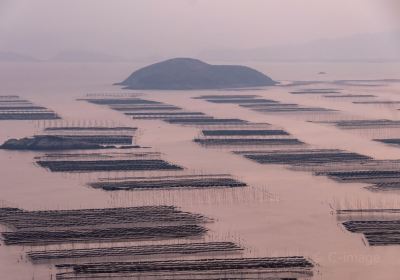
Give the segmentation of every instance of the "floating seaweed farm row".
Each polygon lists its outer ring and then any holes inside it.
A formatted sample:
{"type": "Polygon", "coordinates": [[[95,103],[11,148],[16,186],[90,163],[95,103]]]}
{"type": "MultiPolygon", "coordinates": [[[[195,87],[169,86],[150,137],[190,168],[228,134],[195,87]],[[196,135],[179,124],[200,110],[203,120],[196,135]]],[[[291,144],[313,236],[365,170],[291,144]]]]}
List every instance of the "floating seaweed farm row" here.
{"type": "Polygon", "coordinates": [[[341,221],[344,228],[350,232],[355,233],[362,234],[367,242],[371,246],[383,246],[400,245],[400,209],[347,209],[345,210],[337,210],[338,219],[341,221]]]}
{"type": "Polygon", "coordinates": [[[337,88],[304,88],[306,89],[301,89],[289,92],[292,94],[300,95],[305,94],[305,95],[309,94],[324,95],[339,94],[341,93],[341,89],[337,88]]]}
{"type": "Polygon", "coordinates": [[[350,169],[346,170],[335,170],[333,167],[331,170],[322,172],[316,172],[317,175],[323,175],[328,177],[339,182],[346,183],[353,183],[351,182],[371,184],[368,189],[376,191],[392,190],[400,190],[400,169],[398,165],[396,168],[391,168],[387,167],[384,163],[379,166],[379,160],[376,164],[380,167],[376,168],[371,168],[368,166],[356,166],[350,169]]]}
{"type": "Polygon", "coordinates": [[[334,125],[339,128],[344,129],[367,129],[388,128],[400,128],[400,121],[394,120],[382,119],[378,119],[366,120],[360,119],[358,120],[345,120],[326,122],[317,122],[320,123],[330,124],[334,125]]]}
{"type": "Polygon", "coordinates": [[[292,94],[308,94],[321,95],[326,98],[333,98],[337,99],[342,98],[349,99],[347,98],[355,99],[362,98],[367,98],[367,100],[360,100],[352,101],[353,104],[376,105],[395,105],[400,103],[400,101],[394,100],[379,100],[375,99],[370,101],[370,98],[376,98],[376,95],[368,94],[342,94],[340,89],[330,88],[306,88],[308,89],[303,89],[295,91],[289,92],[292,94]]]}
{"type": "Polygon", "coordinates": [[[356,153],[339,150],[328,150],[290,150],[260,151],[235,151],[235,153],[262,164],[276,164],[287,165],[296,170],[311,171],[318,176],[326,176],[340,183],[361,183],[368,184],[367,189],[374,191],[391,191],[400,190],[400,162],[396,160],[376,160],[370,157],[356,153]]]}
{"type": "MultiPolygon", "coordinates": [[[[398,185],[393,184],[389,184],[383,176],[389,176],[386,174],[392,174],[394,170],[390,171],[384,170],[384,165],[368,156],[362,155],[357,153],[334,149],[320,149],[302,148],[296,144],[294,149],[288,149],[266,150],[267,149],[237,150],[233,152],[261,164],[274,164],[289,165],[292,169],[313,171],[315,175],[324,175],[339,181],[343,181],[344,176],[348,175],[355,182],[362,182],[362,177],[356,178],[358,173],[362,174],[368,177],[373,177],[377,172],[381,173],[381,178],[374,181],[374,185],[369,188],[393,188],[398,185]],[[366,168],[366,166],[382,167],[374,171],[366,171],[358,170],[358,168],[366,168]],[[347,166],[345,170],[336,170],[343,165],[347,166]],[[324,167],[324,171],[317,170],[324,167]]],[[[217,103],[230,103],[236,99],[232,96],[210,95],[199,98],[210,100],[217,103]]],[[[218,139],[214,139],[210,142],[225,141],[237,141],[233,139],[225,140],[221,135],[218,139]]],[[[301,144],[294,139],[279,139],[279,141],[288,141],[288,143],[301,144]]],[[[240,104],[251,102],[247,100],[243,101],[243,95],[236,98],[240,104]]],[[[217,132],[215,134],[224,135],[224,132],[217,132]]],[[[400,171],[399,166],[393,166],[396,168],[400,171]]],[[[250,99],[255,97],[251,94],[250,99]]],[[[256,102],[266,102],[262,100],[256,102]]],[[[200,142],[200,138],[195,140],[200,142]]],[[[258,141],[257,138],[252,141],[258,141]]],[[[204,133],[209,135],[209,132],[204,133]]],[[[268,140],[273,141],[274,139],[268,140]]]]}
{"type": "Polygon", "coordinates": [[[197,242],[170,244],[150,245],[105,247],[61,250],[48,250],[44,251],[36,250],[27,252],[27,256],[34,262],[63,261],[69,259],[95,258],[128,257],[134,258],[153,257],[164,257],[169,255],[182,256],[201,254],[231,254],[245,250],[238,245],[232,242],[212,242],[197,242]]]}
{"type": "MultiPolygon", "coordinates": [[[[78,278],[95,279],[103,278],[118,279],[122,277],[154,279],[231,279],[241,275],[241,279],[257,279],[308,278],[312,275],[313,263],[302,257],[250,258],[226,258],[227,255],[242,253],[243,247],[231,242],[193,242],[188,240],[205,238],[208,230],[204,225],[213,221],[201,215],[182,211],[170,206],[152,206],[146,207],[44,211],[28,211],[12,208],[5,208],[0,211],[0,223],[15,230],[2,233],[6,245],[17,245],[76,244],[91,243],[99,245],[94,249],[75,248],[62,250],[33,250],[28,253],[29,260],[47,262],[55,259],[59,260],[57,279],[74,279],[78,278]],[[136,242],[134,241],[164,242],[160,244],[116,246],[104,247],[99,244],[114,242],[136,242]],[[199,254],[208,258],[190,260],[180,259],[188,256],[192,258],[199,254]],[[187,240],[183,243],[170,244],[171,240],[187,240]],[[146,260],[161,257],[163,261],[146,260]],[[130,260],[122,262],[121,257],[130,260]],[[116,258],[116,262],[111,262],[112,258],[116,258]],[[82,264],[75,264],[82,261],[87,261],[82,264]],[[222,254],[223,258],[214,257],[222,254]],[[73,264],[64,261],[72,260],[73,264]],[[87,264],[88,257],[91,261],[87,264]]],[[[137,151],[121,153],[117,152],[105,153],[66,153],[62,154],[52,153],[38,158],[38,164],[54,171],[92,171],[121,169],[138,170],[146,169],[155,163],[157,167],[178,169],[180,167],[160,161],[157,153],[137,151]]],[[[109,190],[155,189],[163,188],[244,187],[244,183],[240,182],[225,174],[189,175],[136,177],[123,177],[116,180],[102,179],[91,186],[109,190]]],[[[89,136],[76,131],[80,129],[52,129],[51,134],[58,136],[89,136]]],[[[197,120],[193,123],[224,123],[220,120],[212,121],[197,120]]],[[[98,132],[89,135],[99,136],[98,132]]]]}
{"type": "MultiPolygon", "coordinates": [[[[1,147],[4,149],[27,150],[43,150],[47,151],[97,149],[106,148],[120,148],[125,149],[139,147],[132,145],[134,134],[137,128],[129,127],[49,127],[44,129],[45,134],[23,139],[12,139],[5,142],[1,147]]],[[[182,170],[182,167],[167,162],[159,158],[161,154],[157,153],[139,151],[137,152],[80,153],[66,153],[62,154],[58,153],[48,154],[37,158],[36,163],[40,166],[48,169],[53,172],[83,172],[106,171],[133,171],[156,170],[182,170]]]]}
{"type": "Polygon", "coordinates": [[[128,177],[122,177],[110,179],[111,178],[102,178],[95,182],[88,183],[89,186],[107,191],[116,191],[127,190],[131,191],[136,190],[160,190],[183,189],[211,189],[247,187],[247,184],[227,174],[205,174],[201,175],[195,174],[187,174],[185,175],[155,176],[143,177],[144,176],[128,177]]]}
{"type": "Polygon", "coordinates": [[[193,141],[203,146],[220,147],[243,147],[241,148],[250,147],[264,147],[287,146],[295,146],[305,144],[297,139],[292,137],[287,131],[281,129],[277,129],[268,124],[258,123],[247,123],[247,124],[232,126],[226,126],[224,127],[203,129],[199,135],[193,141]]]}
{"type": "MultiPolygon", "coordinates": [[[[202,238],[207,232],[204,224],[212,221],[201,215],[182,211],[172,206],[144,206],[140,207],[93,209],[65,210],[37,211],[28,211],[12,208],[0,208],[0,223],[5,225],[15,230],[2,233],[5,245],[29,245],[33,246],[54,244],[87,243],[99,244],[104,242],[174,240],[192,238],[202,238]]],[[[215,243],[183,243],[179,245],[159,244],[161,245],[105,247],[87,249],[41,250],[33,250],[28,253],[29,259],[34,262],[40,261],[45,262],[56,259],[60,261],[65,260],[73,260],[77,261],[82,258],[97,257],[101,260],[124,256],[133,259],[170,254],[178,256],[211,252],[217,254],[222,252],[226,254],[242,249],[234,244],[213,242],[215,243]]],[[[57,279],[63,279],[64,272],[57,274],[57,279]]]]}
{"type": "Polygon", "coordinates": [[[372,98],[377,96],[370,94],[341,94],[335,95],[331,94],[333,95],[324,95],[325,98],[372,98]]]}
{"type": "MultiPolygon", "coordinates": [[[[48,154],[38,158],[37,164],[54,172],[90,172],[113,171],[179,171],[184,169],[177,165],[159,159],[159,153],[153,152],[142,152],[120,153],[115,152],[113,153],[89,153],[85,154],[81,153],[77,154],[70,153],[66,154],[48,154]]],[[[87,183],[91,187],[108,191],[131,190],[147,190],[170,189],[195,189],[218,188],[227,188],[246,187],[246,183],[240,181],[227,174],[190,174],[185,174],[165,175],[161,176],[157,175],[143,176],[122,176],[115,178],[102,178],[95,182],[87,183]]]]}
{"type": "MultiPolygon", "coordinates": [[[[209,279],[223,279],[232,272],[263,279],[265,275],[304,276],[311,276],[313,264],[304,258],[300,258],[296,263],[291,257],[279,258],[271,258],[268,271],[266,264],[262,265],[263,258],[245,258],[225,259],[230,255],[241,253],[244,248],[232,242],[180,242],[176,244],[165,243],[152,245],[135,245],[103,247],[101,243],[120,242],[152,241],[163,242],[177,240],[203,239],[209,230],[203,225],[212,221],[201,215],[181,211],[171,206],[145,206],[124,208],[67,210],[29,211],[13,208],[0,208],[0,223],[14,230],[2,233],[5,245],[22,245],[35,246],[65,244],[78,244],[90,243],[99,244],[99,247],[86,249],[42,250],[31,250],[27,255],[32,262],[48,262],[56,260],[61,263],[56,267],[60,270],[55,279],[69,279],[79,277],[94,279],[104,276],[104,271],[85,272],[63,262],[69,260],[75,263],[94,259],[100,267],[111,267],[115,273],[107,273],[106,277],[110,279],[123,277],[146,277],[150,279],[176,279],[203,276],[209,279]],[[183,264],[186,260],[175,258],[195,257],[199,255],[208,259],[196,259],[197,263],[206,262],[200,270],[189,263],[179,268],[180,272],[165,267],[165,263],[152,261],[152,267],[139,272],[119,268],[128,263],[122,263],[121,258],[130,260],[129,265],[132,266],[132,260],[139,260],[143,264],[147,258],[156,258],[169,259],[169,263],[178,262],[183,264]],[[119,262],[115,267],[112,259],[119,262]],[[305,261],[303,265],[299,264],[301,259],[305,261]],[[229,262],[229,266],[220,266],[229,262]],[[225,258],[215,258],[221,255],[225,258]]],[[[178,167],[158,160],[159,153],[138,151],[131,152],[87,153],[50,153],[40,157],[37,163],[54,171],[84,171],[115,170],[170,169],[177,169],[178,167]]],[[[204,175],[178,175],[139,177],[125,177],[115,180],[103,179],[90,185],[106,190],[117,190],[228,187],[243,187],[247,185],[226,174],[204,175]]],[[[110,139],[103,139],[98,131],[103,131],[107,137],[108,128],[98,128],[58,127],[44,129],[49,133],[58,137],[95,139],[102,143],[111,144],[110,139]],[[87,135],[88,131],[94,134],[87,135]]],[[[128,128],[120,128],[125,131],[133,131],[128,128]]],[[[85,263],[81,265],[92,265],[92,263],[85,263]]]]}
{"type": "MultiPolygon", "coordinates": [[[[197,143],[208,146],[265,146],[288,145],[295,145],[302,144],[302,142],[293,138],[285,131],[273,128],[269,124],[261,123],[252,123],[244,120],[233,118],[216,118],[197,112],[188,112],[178,107],[160,102],[136,98],[124,98],[120,99],[112,98],[106,99],[84,99],[87,101],[96,104],[107,105],[112,109],[120,111],[129,116],[135,119],[160,119],[169,123],[183,125],[199,127],[204,128],[201,135],[193,141],[197,143]]],[[[224,95],[225,98],[243,98],[248,95],[224,95]]],[[[256,97],[256,95],[251,95],[251,97],[256,97]]]]}
{"type": "Polygon", "coordinates": [[[169,118],[173,119],[178,118],[188,118],[192,117],[197,118],[201,118],[205,115],[200,112],[188,112],[178,107],[151,100],[147,100],[135,97],[130,98],[98,98],[80,99],[94,104],[101,105],[105,105],[112,109],[123,113],[135,119],[160,119],[169,118]]]}
{"type": "Polygon", "coordinates": [[[400,104],[400,101],[384,100],[375,100],[371,101],[354,101],[351,103],[356,104],[362,104],[383,105],[393,105],[400,104]]]}
{"type": "Polygon", "coordinates": [[[37,120],[58,119],[60,118],[55,112],[44,107],[36,105],[29,101],[24,99],[22,99],[18,96],[12,95],[2,95],[0,98],[0,120],[37,120]]]}
{"type": "Polygon", "coordinates": [[[215,118],[208,116],[201,112],[192,112],[186,111],[179,107],[156,101],[142,99],[135,97],[133,98],[107,98],[101,99],[97,98],[81,99],[94,104],[105,105],[114,110],[120,111],[122,113],[135,119],[160,119],[173,124],[209,126],[212,125],[234,125],[247,123],[246,121],[238,119],[225,119],[215,118]]]}
{"type": "Polygon", "coordinates": [[[209,146],[269,146],[274,145],[272,146],[279,145],[299,145],[304,143],[297,139],[289,138],[282,138],[284,139],[276,138],[219,138],[197,138],[193,141],[202,145],[209,146]]]}
{"type": "MultiPolygon", "coordinates": [[[[199,99],[203,99],[213,103],[220,103],[237,104],[242,107],[248,108],[260,112],[284,112],[329,111],[333,111],[335,110],[311,107],[303,107],[296,104],[282,103],[273,100],[260,98],[256,95],[204,95],[195,98],[199,99]]],[[[400,122],[393,120],[378,119],[376,120],[345,120],[325,122],[318,122],[321,123],[330,123],[335,125],[340,128],[347,129],[358,129],[391,128],[396,128],[400,127],[400,122]]],[[[335,89],[329,89],[307,89],[291,92],[293,94],[322,94],[326,97],[330,97],[329,93],[340,93],[335,89]]],[[[374,101],[355,101],[352,103],[361,104],[395,104],[400,102],[400,101],[381,101],[378,100],[374,101]]],[[[387,139],[373,139],[376,141],[399,146],[400,140],[399,138],[389,138],[387,139]]],[[[361,95],[357,97],[374,97],[370,95],[361,95]]],[[[255,145],[263,141],[258,140],[254,140],[255,145]]],[[[224,141],[222,140],[215,140],[216,143],[224,141]]],[[[335,95],[339,97],[346,95],[335,95]]],[[[232,143],[236,142],[233,138],[232,143]]],[[[289,145],[290,141],[286,140],[289,145]]],[[[201,144],[202,140],[199,141],[201,144]]]]}
{"type": "Polygon", "coordinates": [[[1,223],[15,230],[2,233],[5,245],[36,245],[92,242],[109,242],[143,240],[160,240],[203,236],[208,230],[202,225],[211,220],[201,215],[181,211],[171,206],[142,206],[142,207],[69,210],[29,211],[11,208],[4,208],[0,210],[0,223],[1,223]]]}
{"type": "MultiPolygon", "coordinates": [[[[1,148],[10,149],[53,150],[73,150],[103,148],[117,147],[115,145],[121,146],[124,148],[132,148],[133,134],[137,128],[126,127],[114,128],[99,127],[101,128],[90,127],[86,129],[75,127],[59,127],[55,128],[48,128],[44,129],[51,134],[36,136],[32,138],[25,138],[18,140],[12,139],[3,144],[1,148]],[[119,136],[116,132],[123,132],[119,136]],[[107,134],[111,130],[113,134],[107,134]]],[[[127,152],[123,153],[117,153],[85,153],[49,154],[39,158],[36,163],[40,166],[48,169],[53,172],[82,172],[105,171],[132,171],[155,170],[181,170],[182,167],[167,162],[159,158],[159,153],[138,152],[132,153],[127,152]]]]}
{"type": "MultiPolygon", "coordinates": [[[[157,244],[65,249],[51,250],[32,250],[26,254],[32,262],[48,262],[56,260],[59,264],[55,266],[60,270],[55,279],[74,279],[81,277],[88,279],[95,279],[107,277],[107,279],[120,279],[120,277],[146,277],[150,279],[228,279],[227,275],[237,274],[250,276],[254,279],[263,279],[267,276],[274,275],[276,280],[288,275],[292,277],[308,277],[312,275],[313,263],[302,257],[246,258],[242,257],[230,258],[215,258],[216,254],[226,256],[242,252],[243,248],[235,243],[224,241],[183,242],[177,243],[165,243],[157,244]],[[198,255],[211,257],[191,260],[178,259],[189,256],[194,257],[198,255]],[[146,260],[154,257],[163,259],[164,261],[146,260]],[[130,260],[121,262],[120,257],[130,260]],[[62,263],[69,260],[75,263],[62,263]],[[76,264],[81,260],[87,263],[76,264]],[[275,275],[284,275],[279,277],[275,275]]],[[[14,230],[2,233],[5,245],[29,245],[34,246],[47,244],[84,243],[88,242],[98,244],[105,242],[171,240],[180,240],[197,238],[203,238],[208,231],[203,225],[213,221],[202,215],[182,211],[172,206],[144,206],[140,207],[66,210],[29,211],[13,208],[0,208],[0,223],[14,230]]]]}
{"type": "Polygon", "coordinates": [[[344,151],[340,150],[318,149],[309,149],[299,150],[284,150],[262,151],[245,151],[243,152],[239,151],[235,153],[240,154],[247,158],[263,164],[274,164],[297,165],[316,165],[326,163],[336,163],[355,162],[368,160],[372,159],[370,157],[351,152],[344,151]]]}
{"type": "Polygon", "coordinates": [[[236,129],[238,130],[230,129],[222,129],[220,130],[203,130],[202,133],[205,136],[258,136],[287,136],[290,134],[289,133],[283,130],[271,129],[236,129]]]}
{"type": "MultiPolygon", "coordinates": [[[[346,94],[342,93],[342,90],[338,88],[304,88],[306,89],[302,89],[290,92],[291,94],[300,95],[317,95],[325,97],[323,98],[338,99],[355,99],[362,98],[360,99],[366,98],[371,99],[369,98],[374,98],[377,96],[370,94],[346,94]]],[[[382,102],[380,101],[354,101],[351,103],[358,104],[379,104],[382,102]]],[[[385,104],[387,102],[385,102],[381,104],[385,104]]]]}
{"type": "MultiPolygon", "coordinates": [[[[82,152],[78,153],[71,152],[65,153],[49,153],[35,158],[37,164],[53,172],[93,172],[116,171],[178,171],[184,168],[167,162],[160,159],[160,153],[140,150],[138,149],[133,152],[123,152],[109,151],[105,153],[82,152]]],[[[44,128],[42,135],[37,135],[32,138],[25,138],[18,140],[11,139],[1,146],[4,149],[51,150],[76,150],[108,148],[120,148],[125,149],[139,146],[132,146],[133,136],[137,129],[133,127],[99,127],[53,126],[44,128]]],[[[227,174],[186,174],[180,175],[122,177],[111,179],[104,179],[87,184],[91,187],[109,191],[124,190],[146,190],[169,189],[191,189],[243,187],[247,185],[227,174]]]]}
{"type": "MultiPolygon", "coordinates": [[[[367,189],[374,190],[393,190],[400,189],[400,164],[396,161],[379,161],[367,156],[356,153],[340,150],[299,148],[291,149],[267,150],[263,149],[251,150],[236,150],[235,153],[261,164],[279,164],[288,165],[295,169],[312,171],[316,175],[320,175],[327,176],[339,182],[352,182],[365,183],[370,184],[367,189]]],[[[379,127],[383,126],[392,127],[400,127],[400,122],[388,120],[348,120],[334,123],[340,127],[350,128],[359,127],[379,127]]],[[[217,103],[230,103],[235,99],[239,100],[239,104],[251,102],[247,100],[243,101],[244,94],[234,98],[234,96],[208,95],[208,96],[199,97],[217,103]]],[[[236,141],[246,143],[244,139],[239,140],[233,139],[224,139],[224,135],[218,138],[209,140],[209,143],[222,143],[232,141],[236,141]]],[[[374,139],[377,141],[395,145],[400,143],[400,139],[374,139]]],[[[295,144],[297,139],[279,139],[280,142],[285,141],[295,144]]],[[[211,132],[211,134],[225,135],[231,132],[211,132]]],[[[194,141],[208,143],[200,138],[194,141]]],[[[256,138],[249,141],[265,141],[264,139],[260,140],[256,138]]],[[[204,139],[206,139],[209,132],[205,132],[204,139]]],[[[269,139],[266,141],[274,141],[274,139],[269,139]]],[[[250,99],[255,97],[251,94],[250,99]]]]}
{"type": "Polygon", "coordinates": [[[371,190],[400,190],[400,161],[396,160],[376,160],[368,156],[362,155],[357,153],[340,150],[320,149],[295,149],[291,150],[275,150],[271,151],[263,150],[239,151],[234,152],[261,164],[275,164],[286,165],[295,170],[310,171],[319,176],[326,176],[340,183],[364,183],[369,185],[367,188],[371,190]]]}
{"type": "MultiPolygon", "coordinates": [[[[373,119],[367,120],[359,119],[357,120],[345,120],[325,122],[316,122],[318,123],[334,125],[340,129],[353,130],[374,130],[378,131],[382,129],[400,129],[400,121],[396,120],[382,119],[373,119]]],[[[400,146],[400,138],[377,138],[371,140],[394,146],[400,146]]]]}
{"type": "MultiPolygon", "coordinates": [[[[35,158],[37,164],[53,172],[93,172],[116,171],[179,171],[183,168],[160,159],[160,153],[140,150],[133,152],[121,152],[109,151],[105,153],[82,152],[78,153],[71,152],[65,153],[49,153],[35,158]]],[[[17,140],[11,140],[0,146],[5,149],[53,150],[71,150],[118,147],[125,149],[137,146],[131,146],[136,128],[132,127],[98,127],[54,126],[45,128],[43,132],[48,134],[17,140]],[[58,137],[63,139],[60,144],[58,137]],[[27,143],[22,148],[22,143],[27,143]],[[47,142],[45,146],[42,141],[47,142]]],[[[96,182],[89,182],[88,185],[94,188],[110,191],[127,190],[190,189],[224,188],[244,187],[248,185],[227,174],[187,174],[181,175],[160,175],[122,177],[110,179],[104,178],[96,182]]]]}
{"type": "Polygon", "coordinates": [[[144,225],[150,223],[177,223],[194,224],[210,220],[198,214],[183,212],[172,206],[143,206],[141,207],[115,208],[93,209],[61,210],[35,211],[28,211],[15,208],[2,208],[0,212],[1,213],[0,222],[9,227],[18,230],[36,230],[42,228],[53,228],[88,227],[95,228],[95,226],[102,227],[102,223],[109,225],[114,225],[121,226],[129,224],[139,225],[144,225]]]}
{"type": "Polygon", "coordinates": [[[40,166],[48,169],[53,172],[79,172],[124,171],[166,170],[182,170],[183,168],[179,166],[160,159],[160,153],[154,152],[139,151],[137,152],[119,152],[97,153],[83,153],[47,154],[37,157],[36,163],[40,166]]]}
{"type": "MultiPolygon", "coordinates": [[[[71,135],[57,134],[53,134],[50,136],[61,138],[66,140],[67,141],[73,141],[89,143],[93,144],[106,145],[131,145],[133,136],[131,135],[71,135]]],[[[34,137],[46,137],[50,135],[48,135],[37,135],[34,137]]]]}
{"type": "Polygon", "coordinates": [[[221,279],[269,279],[273,280],[284,279],[302,279],[311,277],[313,265],[310,261],[302,257],[282,257],[280,258],[239,258],[183,260],[152,261],[138,262],[127,262],[90,264],[74,264],[58,265],[57,268],[73,270],[68,272],[59,274],[56,279],[76,279],[73,277],[85,277],[85,279],[97,279],[107,276],[107,279],[119,279],[122,277],[128,277],[132,279],[161,279],[165,280],[170,279],[209,279],[214,280],[221,279]]]}
{"type": "Polygon", "coordinates": [[[112,179],[101,179],[97,182],[88,184],[94,188],[99,188],[105,190],[122,190],[163,189],[170,189],[183,188],[187,189],[222,188],[244,187],[247,186],[245,183],[233,178],[227,174],[214,174],[192,175],[187,175],[163,176],[139,177],[127,177],[112,179]]]}
{"type": "Polygon", "coordinates": [[[312,107],[302,106],[297,104],[291,103],[283,103],[275,100],[260,98],[260,96],[254,95],[214,95],[202,95],[204,96],[195,97],[195,99],[202,99],[212,103],[225,104],[235,104],[240,106],[246,108],[259,112],[268,113],[290,113],[313,112],[335,112],[336,110],[318,107],[312,107]]]}
{"type": "Polygon", "coordinates": [[[46,136],[49,135],[69,139],[97,144],[106,145],[133,145],[133,138],[137,130],[137,127],[115,126],[116,127],[110,126],[59,126],[60,127],[55,126],[51,127],[45,127],[44,132],[46,136]]]}
{"type": "Polygon", "coordinates": [[[95,241],[100,242],[111,242],[121,240],[135,241],[150,240],[159,240],[175,238],[179,238],[200,237],[206,233],[206,229],[204,227],[197,225],[185,225],[152,226],[142,227],[123,227],[79,229],[74,230],[70,229],[62,231],[29,231],[7,232],[3,233],[4,241],[6,245],[44,245],[53,244],[74,243],[91,242],[95,241]]]}
{"type": "Polygon", "coordinates": [[[133,171],[156,170],[182,170],[183,168],[177,165],[169,163],[161,159],[108,159],[106,160],[38,160],[37,163],[40,166],[48,169],[53,172],[82,172],[105,171],[133,171]]]}
{"type": "MultiPolygon", "coordinates": [[[[382,119],[356,119],[352,120],[343,120],[324,122],[319,123],[325,123],[332,124],[342,129],[365,130],[370,130],[370,132],[374,130],[379,134],[379,130],[385,129],[396,128],[400,128],[400,122],[396,120],[382,119]]],[[[376,99],[372,100],[367,100],[370,98],[375,98],[375,95],[367,94],[350,94],[342,95],[324,95],[324,97],[331,98],[369,98],[365,100],[360,100],[352,101],[353,104],[370,105],[396,105],[400,103],[400,101],[396,100],[380,100],[376,99]]],[[[394,146],[400,146],[400,138],[378,138],[371,140],[394,146]]]]}

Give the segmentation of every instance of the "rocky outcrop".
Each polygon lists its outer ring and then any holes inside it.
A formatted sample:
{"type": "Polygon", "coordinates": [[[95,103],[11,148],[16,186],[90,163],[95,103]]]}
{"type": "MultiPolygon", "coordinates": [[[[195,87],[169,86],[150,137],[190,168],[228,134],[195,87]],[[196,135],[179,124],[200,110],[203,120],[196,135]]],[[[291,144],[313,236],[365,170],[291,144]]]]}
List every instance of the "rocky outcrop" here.
{"type": "Polygon", "coordinates": [[[54,136],[46,135],[44,136],[37,136],[18,139],[10,139],[0,146],[1,149],[16,150],[60,150],[83,149],[96,149],[107,148],[101,145],[76,140],[68,138],[64,138],[59,136],[54,136]]]}

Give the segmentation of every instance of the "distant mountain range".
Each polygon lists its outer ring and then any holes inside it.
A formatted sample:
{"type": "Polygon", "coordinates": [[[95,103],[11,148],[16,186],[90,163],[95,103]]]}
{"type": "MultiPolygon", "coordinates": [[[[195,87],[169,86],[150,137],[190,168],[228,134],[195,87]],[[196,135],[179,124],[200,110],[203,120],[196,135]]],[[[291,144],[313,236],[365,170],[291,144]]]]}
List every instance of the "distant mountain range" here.
{"type": "Polygon", "coordinates": [[[44,62],[48,61],[53,62],[97,62],[101,63],[118,62],[128,61],[127,59],[117,56],[91,51],[64,51],[57,54],[49,59],[37,59],[33,57],[13,52],[0,51],[0,62],[44,62]]]}
{"type": "Polygon", "coordinates": [[[119,62],[128,60],[118,56],[117,56],[91,51],[64,51],[59,53],[50,59],[49,58],[50,61],[69,62],[119,62]]]}
{"type": "Polygon", "coordinates": [[[17,53],[11,52],[4,52],[0,51],[0,62],[31,62],[38,61],[38,60],[30,56],[25,55],[17,53]]]}
{"type": "Polygon", "coordinates": [[[202,52],[199,57],[212,60],[231,61],[331,61],[400,61],[400,32],[395,32],[368,34],[361,34],[348,37],[333,39],[328,39],[313,41],[303,44],[284,45],[250,49],[238,49],[210,50],[202,52]]]}
{"type": "MultiPolygon", "coordinates": [[[[205,50],[196,56],[206,60],[215,61],[240,62],[243,61],[273,61],[282,62],[286,61],[291,62],[301,61],[330,62],[357,61],[400,61],[400,31],[395,32],[360,34],[351,36],[332,39],[323,39],[301,44],[283,45],[270,46],[247,49],[233,49],[235,48],[205,50]]],[[[94,62],[105,63],[139,61],[138,58],[132,59],[90,50],[70,50],[63,51],[48,59],[37,59],[31,56],[11,51],[0,51],[0,62],[30,62],[39,61],[62,62],[74,62],[89,63],[94,62]]],[[[154,61],[154,59],[149,59],[144,57],[142,62],[154,61]]]]}

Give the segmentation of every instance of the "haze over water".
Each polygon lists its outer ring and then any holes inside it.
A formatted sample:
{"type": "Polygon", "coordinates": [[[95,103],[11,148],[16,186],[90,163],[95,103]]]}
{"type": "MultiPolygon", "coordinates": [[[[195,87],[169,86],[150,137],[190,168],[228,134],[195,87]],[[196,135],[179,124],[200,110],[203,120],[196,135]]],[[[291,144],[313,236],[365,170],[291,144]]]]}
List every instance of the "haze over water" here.
{"type": "MultiPolygon", "coordinates": [[[[271,46],[303,46],[310,43],[317,49],[319,39],[346,38],[366,34],[391,34],[390,42],[398,42],[399,7],[397,1],[325,1],[217,1],[112,1],[61,1],[57,2],[40,0],[35,5],[28,1],[3,1],[0,5],[0,33],[4,39],[0,43],[0,50],[33,57],[41,61],[0,61],[0,95],[17,95],[54,111],[63,119],[34,121],[0,121],[0,141],[42,134],[45,127],[66,125],[129,126],[139,128],[134,143],[160,153],[163,160],[185,167],[185,171],[200,174],[229,174],[248,184],[247,188],[120,191],[105,191],[89,187],[87,183],[103,178],[113,179],[126,176],[156,176],[175,173],[147,171],[135,172],[53,173],[37,165],[36,158],[46,152],[0,150],[0,207],[15,207],[27,210],[48,210],[126,207],[149,205],[171,205],[212,218],[214,222],[206,225],[210,232],[199,241],[234,241],[245,248],[244,257],[306,256],[315,264],[312,279],[399,279],[399,246],[369,246],[362,234],[346,231],[336,213],[336,209],[385,208],[400,208],[399,191],[370,191],[367,183],[340,183],[325,176],[315,176],[312,172],[295,170],[280,164],[261,164],[231,152],[232,148],[204,147],[192,141],[201,134],[203,128],[170,124],[160,120],[137,120],[109,108],[78,100],[89,94],[124,95],[132,93],[141,98],[178,106],[187,111],[201,112],[216,118],[238,118],[254,123],[267,123],[276,129],[282,129],[307,144],[307,149],[339,149],[366,155],[379,160],[400,159],[400,147],[376,142],[374,138],[400,138],[399,127],[358,130],[345,130],[319,121],[370,119],[400,120],[400,104],[356,104],[352,102],[371,100],[367,98],[334,99],[312,94],[298,95],[289,92],[313,88],[336,88],[343,94],[359,95],[370,94],[377,100],[400,102],[400,63],[388,49],[400,49],[394,43],[352,60],[353,49],[331,60],[319,57],[304,58],[301,53],[287,61],[265,60],[249,56],[254,50],[260,55],[268,55],[271,46]],[[135,70],[161,59],[175,57],[200,57],[213,64],[242,64],[252,67],[282,83],[278,86],[239,90],[202,90],[180,91],[124,90],[112,84],[123,80],[135,70]],[[281,102],[338,110],[332,114],[320,113],[262,113],[232,104],[216,104],[192,97],[215,95],[256,95],[281,102]],[[63,57],[47,61],[67,49],[81,54],[63,57]],[[310,84],[295,84],[300,81],[314,82],[310,84]],[[219,57],[220,53],[230,54],[226,57],[219,57]]],[[[25,253],[34,249],[46,250],[96,247],[101,243],[28,246],[7,246],[0,242],[0,279],[54,279],[57,269],[51,264],[31,264],[25,253]]],[[[150,243],[121,241],[117,243],[106,243],[101,246],[140,245],[150,243]]],[[[5,225],[0,225],[1,232],[13,230],[5,225]]],[[[339,44],[346,44],[347,40],[340,40],[339,44]]]]}

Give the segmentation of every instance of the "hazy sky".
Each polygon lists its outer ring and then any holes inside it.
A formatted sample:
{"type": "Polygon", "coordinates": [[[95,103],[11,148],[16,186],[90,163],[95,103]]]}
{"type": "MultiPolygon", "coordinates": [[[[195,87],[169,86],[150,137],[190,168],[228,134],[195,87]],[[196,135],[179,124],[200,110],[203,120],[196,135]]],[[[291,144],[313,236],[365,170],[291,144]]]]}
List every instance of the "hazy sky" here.
{"type": "Polygon", "coordinates": [[[62,50],[82,49],[99,51],[129,57],[168,56],[185,56],[195,55],[203,50],[221,48],[255,48],[264,46],[306,42],[315,39],[340,37],[360,33],[386,32],[400,29],[400,0],[0,0],[0,50],[16,51],[44,58],[49,57],[62,50]]]}

